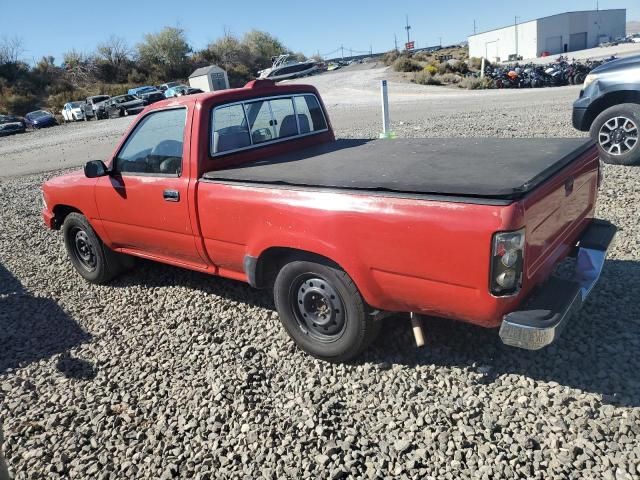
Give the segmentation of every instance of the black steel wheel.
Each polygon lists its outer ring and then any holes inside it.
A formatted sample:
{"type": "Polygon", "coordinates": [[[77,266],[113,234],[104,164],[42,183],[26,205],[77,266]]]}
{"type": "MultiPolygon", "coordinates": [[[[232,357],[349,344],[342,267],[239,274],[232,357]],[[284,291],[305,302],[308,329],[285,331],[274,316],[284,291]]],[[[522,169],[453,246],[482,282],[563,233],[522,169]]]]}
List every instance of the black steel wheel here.
{"type": "Polygon", "coordinates": [[[95,271],[98,263],[96,255],[96,247],[93,243],[84,229],[78,226],[73,226],[69,234],[73,237],[73,247],[72,252],[76,260],[83,268],[89,272],[95,271]]]}
{"type": "Polygon", "coordinates": [[[133,266],[133,258],[115,252],[106,247],[97,235],[86,218],[78,212],[67,215],[63,224],[62,229],[65,245],[69,259],[78,273],[89,282],[98,284],[105,283],[124,270],[133,266]]]}
{"type": "Polygon", "coordinates": [[[361,353],[375,338],[379,331],[380,323],[373,320],[368,308],[355,284],[347,273],[334,264],[320,257],[309,255],[299,255],[288,260],[280,270],[274,282],[274,299],[282,324],[289,335],[302,350],[320,359],[335,362],[344,362],[352,359],[361,353]]]}
{"type": "Polygon", "coordinates": [[[330,342],[336,340],[343,334],[346,323],[344,304],[340,296],[330,283],[314,274],[306,274],[299,277],[291,286],[290,298],[293,302],[292,308],[299,326],[303,332],[320,342],[330,342]]]}

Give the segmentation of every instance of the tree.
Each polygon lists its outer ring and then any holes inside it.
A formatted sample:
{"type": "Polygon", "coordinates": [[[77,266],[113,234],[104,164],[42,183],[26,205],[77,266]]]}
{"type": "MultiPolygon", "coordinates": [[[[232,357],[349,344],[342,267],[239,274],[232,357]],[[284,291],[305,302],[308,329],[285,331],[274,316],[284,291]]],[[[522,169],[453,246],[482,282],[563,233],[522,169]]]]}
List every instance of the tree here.
{"type": "Polygon", "coordinates": [[[94,80],[97,69],[95,59],[91,56],[73,49],[72,50],[64,53],[63,56],[63,64],[62,66],[65,71],[65,75],[68,80],[73,86],[77,86],[89,83],[94,80]]]}
{"type": "Polygon", "coordinates": [[[128,62],[132,54],[132,51],[124,39],[115,35],[111,35],[107,40],[99,44],[98,45],[96,50],[98,58],[110,64],[115,67],[118,67],[128,62]]]}
{"type": "Polygon", "coordinates": [[[121,82],[126,81],[131,67],[131,57],[133,53],[125,40],[112,34],[107,40],[99,44],[96,49],[98,77],[105,82],[121,82]]]}
{"type": "Polygon", "coordinates": [[[270,67],[272,63],[272,57],[287,53],[286,47],[275,37],[269,33],[257,30],[252,30],[245,34],[242,41],[251,56],[251,60],[255,67],[259,69],[270,67]]]}
{"type": "Polygon", "coordinates": [[[241,42],[237,37],[228,30],[225,29],[223,36],[214,42],[208,45],[207,49],[202,52],[203,57],[210,61],[216,62],[221,64],[223,68],[228,69],[240,64],[247,64],[250,60],[250,54],[246,45],[241,42]]]}
{"type": "Polygon", "coordinates": [[[185,68],[188,66],[186,61],[188,54],[193,51],[186,40],[185,33],[183,29],[175,27],[165,27],[159,33],[146,34],[143,42],[137,45],[138,56],[141,63],[154,67],[158,72],[166,77],[172,75],[181,75],[185,73],[185,68]]]}
{"type": "Polygon", "coordinates": [[[18,37],[14,37],[10,38],[6,36],[0,37],[0,65],[12,63],[14,64],[19,62],[21,56],[24,52],[23,40],[18,37]]]}

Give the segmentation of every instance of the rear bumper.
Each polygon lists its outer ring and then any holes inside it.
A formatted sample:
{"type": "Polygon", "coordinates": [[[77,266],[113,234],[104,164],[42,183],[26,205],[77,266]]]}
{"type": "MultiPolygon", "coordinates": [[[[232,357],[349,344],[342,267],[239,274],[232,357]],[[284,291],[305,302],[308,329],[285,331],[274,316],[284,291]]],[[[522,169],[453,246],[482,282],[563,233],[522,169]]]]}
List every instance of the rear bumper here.
{"type": "Polygon", "coordinates": [[[575,312],[580,309],[598,280],[604,264],[607,251],[616,233],[616,227],[608,222],[600,220],[594,220],[580,238],[576,252],[576,269],[571,279],[564,279],[554,276],[525,302],[523,309],[504,315],[499,334],[504,344],[530,350],[537,350],[554,342],[575,312]]]}

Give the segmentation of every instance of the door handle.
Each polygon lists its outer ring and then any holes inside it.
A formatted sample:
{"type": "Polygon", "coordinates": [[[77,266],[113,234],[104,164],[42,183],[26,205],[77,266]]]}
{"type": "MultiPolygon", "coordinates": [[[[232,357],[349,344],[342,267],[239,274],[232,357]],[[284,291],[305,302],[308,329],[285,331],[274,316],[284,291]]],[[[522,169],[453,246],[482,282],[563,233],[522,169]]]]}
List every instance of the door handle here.
{"type": "Polygon", "coordinates": [[[176,190],[164,190],[163,193],[163,197],[165,201],[176,202],[178,202],[180,198],[179,192],[176,190]]]}

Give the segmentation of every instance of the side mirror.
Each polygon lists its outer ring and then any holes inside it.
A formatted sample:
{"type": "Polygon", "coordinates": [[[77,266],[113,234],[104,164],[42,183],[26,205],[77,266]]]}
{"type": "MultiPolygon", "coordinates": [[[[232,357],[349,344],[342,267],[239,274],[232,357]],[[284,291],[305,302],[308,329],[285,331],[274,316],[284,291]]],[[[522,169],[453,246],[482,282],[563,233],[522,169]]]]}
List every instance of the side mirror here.
{"type": "Polygon", "coordinates": [[[103,161],[99,160],[94,160],[86,163],[84,169],[84,173],[87,178],[95,178],[104,176],[108,174],[108,170],[106,166],[103,161]]]}

